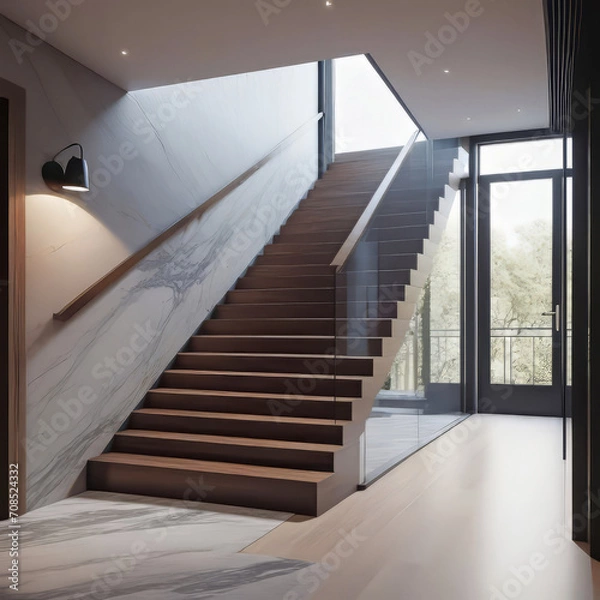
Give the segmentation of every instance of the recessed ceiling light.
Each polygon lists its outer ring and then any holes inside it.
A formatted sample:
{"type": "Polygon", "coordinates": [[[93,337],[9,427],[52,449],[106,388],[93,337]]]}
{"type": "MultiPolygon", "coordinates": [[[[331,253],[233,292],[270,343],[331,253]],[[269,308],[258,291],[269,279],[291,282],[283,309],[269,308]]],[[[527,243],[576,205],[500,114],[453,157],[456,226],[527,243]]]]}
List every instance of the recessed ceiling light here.
{"type": "Polygon", "coordinates": [[[325,5],[325,6],[329,8],[333,7],[333,1],[331,0],[326,0],[325,5]]]}
{"type": "Polygon", "coordinates": [[[522,109],[518,108],[520,109],[517,109],[517,112],[520,113],[522,112],[522,109]]]}
{"type": "Polygon", "coordinates": [[[446,69],[445,68],[444,73],[449,74],[450,72],[450,70],[448,69],[446,69]]]}
{"type": "Polygon", "coordinates": [[[466,119],[467,121],[471,121],[473,119],[471,117],[467,117],[466,119]]]}
{"type": "Polygon", "coordinates": [[[122,51],[121,49],[121,54],[125,56],[129,54],[129,51],[125,49],[123,49],[122,51]]]}

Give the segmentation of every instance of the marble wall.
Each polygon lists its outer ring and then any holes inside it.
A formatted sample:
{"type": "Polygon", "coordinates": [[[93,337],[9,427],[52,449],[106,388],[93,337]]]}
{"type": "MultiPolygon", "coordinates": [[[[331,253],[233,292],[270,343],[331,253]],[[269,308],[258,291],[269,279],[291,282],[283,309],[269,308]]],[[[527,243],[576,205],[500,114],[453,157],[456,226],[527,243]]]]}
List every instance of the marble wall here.
{"type": "Polygon", "coordinates": [[[127,93],[43,43],[20,64],[11,49],[11,40],[24,40],[24,31],[0,15],[0,77],[27,89],[27,222],[28,456],[27,501],[30,509],[52,503],[80,490],[87,458],[99,454],[170,361],[274,233],[317,178],[317,126],[311,127],[306,134],[207,214],[159,248],[103,296],[64,325],[53,321],[52,315],[110,269],[250,167],[317,113],[317,70],[315,64],[127,93]],[[40,174],[42,164],[64,146],[77,141],[84,145],[91,173],[92,191],[87,195],[59,196],[46,189],[40,174]]]}

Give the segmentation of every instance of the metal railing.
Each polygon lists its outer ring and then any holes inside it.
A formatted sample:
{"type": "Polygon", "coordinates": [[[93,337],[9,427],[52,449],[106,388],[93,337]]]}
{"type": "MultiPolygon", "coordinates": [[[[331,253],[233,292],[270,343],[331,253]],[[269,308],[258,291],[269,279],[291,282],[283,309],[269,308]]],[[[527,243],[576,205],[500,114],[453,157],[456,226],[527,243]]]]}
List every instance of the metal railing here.
{"type": "MultiPolygon", "coordinates": [[[[510,385],[552,385],[552,327],[532,327],[530,328],[496,328],[491,331],[492,345],[492,383],[510,385]],[[495,341],[498,355],[494,356],[494,345],[495,341]],[[523,344],[519,348],[519,340],[523,344]]],[[[460,362],[461,342],[460,329],[437,329],[430,332],[429,340],[431,368],[431,383],[459,383],[460,373],[454,378],[440,375],[454,369],[454,363],[460,362]]],[[[411,331],[394,365],[391,377],[392,389],[416,391],[423,388],[425,384],[422,380],[420,373],[421,358],[419,354],[422,343],[422,333],[411,331]]],[[[567,364],[570,364],[572,349],[572,329],[567,330],[567,364]]],[[[570,368],[566,382],[570,385],[570,368]]]]}

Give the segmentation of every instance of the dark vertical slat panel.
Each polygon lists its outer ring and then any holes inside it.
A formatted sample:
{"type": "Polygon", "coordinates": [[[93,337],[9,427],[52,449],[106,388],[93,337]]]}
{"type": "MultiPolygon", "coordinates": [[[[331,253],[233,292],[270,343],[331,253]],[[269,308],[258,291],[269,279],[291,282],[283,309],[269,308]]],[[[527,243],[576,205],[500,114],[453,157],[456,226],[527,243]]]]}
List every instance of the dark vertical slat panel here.
{"type": "Polygon", "coordinates": [[[573,213],[573,352],[572,359],[573,378],[572,391],[572,492],[573,506],[572,523],[574,540],[588,541],[588,496],[591,484],[589,466],[589,439],[590,415],[589,398],[590,356],[588,352],[588,328],[590,324],[588,317],[589,297],[589,228],[590,218],[588,152],[589,148],[588,118],[581,118],[581,105],[575,110],[573,103],[574,92],[579,91],[578,97],[588,86],[587,59],[590,50],[582,41],[582,23],[589,27],[593,21],[592,13],[583,16],[584,2],[592,7],[590,0],[545,0],[548,47],[550,121],[551,131],[574,136],[573,213]]]}
{"type": "Polygon", "coordinates": [[[573,531],[575,541],[588,541],[588,520],[585,508],[588,486],[588,397],[589,393],[588,384],[589,371],[588,366],[588,327],[589,279],[588,270],[589,238],[588,232],[589,220],[588,147],[589,149],[588,119],[575,122],[573,133],[573,154],[574,166],[573,189],[573,302],[572,377],[572,475],[573,531]]]}
{"type": "Polygon", "coordinates": [[[581,0],[546,0],[545,7],[546,20],[549,81],[550,122],[550,129],[555,133],[562,133],[569,132],[571,99],[573,91],[573,76],[575,65],[575,53],[579,42],[581,23],[581,0]]]}
{"type": "MultiPolygon", "coordinates": [[[[590,525],[590,540],[592,557],[600,561],[600,519],[598,497],[600,486],[600,312],[598,308],[600,301],[600,116],[591,110],[589,135],[591,141],[590,150],[590,202],[589,206],[590,232],[590,279],[589,348],[590,355],[589,359],[590,437],[590,498],[591,502],[590,525]]],[[[600,97],[600,75],[595,71],[590,89],[592,97],[600,97]]],[[[598,52],[598,44],[595,43],[595,52],[598,52]]]]}

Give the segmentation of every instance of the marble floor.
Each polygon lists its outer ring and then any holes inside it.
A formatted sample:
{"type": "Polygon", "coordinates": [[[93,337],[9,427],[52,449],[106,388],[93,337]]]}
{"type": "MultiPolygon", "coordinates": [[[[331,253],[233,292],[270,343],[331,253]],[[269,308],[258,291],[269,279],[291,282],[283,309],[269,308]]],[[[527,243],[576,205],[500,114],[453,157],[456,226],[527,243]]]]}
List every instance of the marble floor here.
{"type": "MultiPolygon", "coordinates": [[[[240,554],[243,549],[290,518],[291,514],[97,492],[90,492],[29,513],[20,520],[21,579],[18,593],[14,592],[14,598],[33,600],[105,599],[148,600],[218,599],[223,600],[263,600],[267,598],[283,598],[292,593],[294,598],[309,598],[308,592],[297,577],[311,564],[304,561],[240,554]]],[[[3,534],[0,540],[0,568],[3,574],[8,571],[8,538],[3,534]]],[[[12,594],[5,577],[0,586],[0,599],[9,598],[12,594]]],[[[6,532],[6,521],[0,529],[6,532]]]]}

